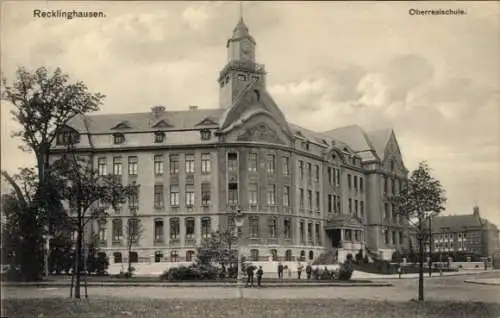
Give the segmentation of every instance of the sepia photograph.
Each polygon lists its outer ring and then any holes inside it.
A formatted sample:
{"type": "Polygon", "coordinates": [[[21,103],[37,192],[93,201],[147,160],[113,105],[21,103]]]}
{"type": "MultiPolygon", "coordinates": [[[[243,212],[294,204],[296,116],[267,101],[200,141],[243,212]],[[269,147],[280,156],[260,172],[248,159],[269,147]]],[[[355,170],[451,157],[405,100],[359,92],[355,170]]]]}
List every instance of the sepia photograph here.
{"type": "Polygon", "coordinates": [[[311,317],[500,317],[500,1],[298,1],[2,1],[0,13],[1,125],[1,225],[0,252],[1,318],[194,317],[311,317]]]}

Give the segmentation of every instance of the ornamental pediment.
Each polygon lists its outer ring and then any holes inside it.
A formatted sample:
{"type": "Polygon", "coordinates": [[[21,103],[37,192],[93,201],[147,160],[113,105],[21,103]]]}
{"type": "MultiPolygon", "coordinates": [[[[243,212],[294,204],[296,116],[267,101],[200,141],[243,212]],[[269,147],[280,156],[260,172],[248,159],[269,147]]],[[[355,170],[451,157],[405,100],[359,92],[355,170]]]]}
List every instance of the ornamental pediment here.
{"type": "Polygon", "coordinates": [[[285,142],[279,137],[277,132],[264,123],[260,123],[245,129],[243,133],[236,139],[239,141],[261,141],[265,142],[281,144],[285,144],[285,142]]]}

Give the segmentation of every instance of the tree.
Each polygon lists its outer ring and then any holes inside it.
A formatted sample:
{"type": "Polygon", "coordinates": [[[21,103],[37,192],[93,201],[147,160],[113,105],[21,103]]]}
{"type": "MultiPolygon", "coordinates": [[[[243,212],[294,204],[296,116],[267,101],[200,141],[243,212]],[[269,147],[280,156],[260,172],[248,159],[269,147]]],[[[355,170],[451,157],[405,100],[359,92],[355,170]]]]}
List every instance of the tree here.
{"type": "Polygon", "coordinates": [[[408,221],[411,228],[415,231],[419,245],[419,286],[418,293],[420,302],[424,300],[423,271],[424,273],[424,244],[426,240],[430,238],[430,230],[426,229],[429,219],[440,213],[445,208],[446,200],[445,191],[439,181],[431,176],[431,169],[425,162],[421,162],[416,170],[412,172],[407,184],[403,186],[399,194],[394,199],[394,213],[404,216],[408,221]]]}
{"type": "MultiPolygon", "coordinates": [[[[51,75],[46,67],[40,67],[32,73],[23,67],[17,69],[15,80],[9,85],[6,78],[2,77],[2,100],[8,101],[14,108],[11,112],[15,121],[22,126],[20,130],[13,132],[13,137],[20,137],[24,144],[20,148],[26,151],[33,151],[37,164],[37,177],[38,185],[34,197],[30,198],[30,215],[38,220],[25,223],[27,227],[23,232],[32,232],[33,244],[31,254],[35,249],[42,250],[43,242],[42,236],[59,216],[49,215],[53,210],[50,204],[51,182],[46,180],[48,175],[50,150],[59,130],[67,124],[70,119],[79,114],[97,111],[102,103],[104,97],[101,93],[93,94],[89,92],[85,84],[81,82],[69,83],[69,76],[65,74],[58,67],[51,75]]],[[[29,275],[31,279],[36,279],[40,275],[33,272],[29,275]]],[[[32,261],[42,262],[41,260],[33,259],[32,261]]],[[[38,266],[33,263],[33,269],[38,266]]]]}
{"type": "Polygon", "coordinates": [[[105,220],[109,208],[120,209],[120,205],[124,203],[137,186],[122,185],[120,180],[111,175],[99,175],[99,172],[93,169],[92,160],[92,156],[87,156],[79,155],[77,150],[68,145],[68,151],[58,160],[51,167],[58,172],[60,182],[57,188],[61,190],[61,196],[66,199],[69,205],[69,215],[73,222],[74,228],[77,233],[75,253],[75,261],[73,274],[76,278],[74,294],[74,298],[80,298],[81,270],[83,269],[82,254],[84,232],[86,225],[90,222],[105,220]]]}
{"type": "Polygon", "coordinates": [[[224,264],[235,264],[237,261],[238,253],[235,247],[238,241],[238,237],[236,234],[235,228],[230,221],[229,225],[222,227],[221,229],[214,232],[208,237],[203,240],[201,245],[198,249],[197,254],[198,262],[206,265],[211,263],[224,264]]]}
{"type": "MultiPolygon", "coordinates": [[[[132,256],[131,258],[132,251],[132,247],[137,244],[142,237],[144,230],[140,221],[137,217],[134,216],[127,221],[125,232],[126,236],[126,240],[128,255],[128,262],[127,273],[128,277],[131,277],[133,273],[132,262],[132,256]]],[[[137,189],[134,189],[132,196],[135,196],[137,189]]]]}

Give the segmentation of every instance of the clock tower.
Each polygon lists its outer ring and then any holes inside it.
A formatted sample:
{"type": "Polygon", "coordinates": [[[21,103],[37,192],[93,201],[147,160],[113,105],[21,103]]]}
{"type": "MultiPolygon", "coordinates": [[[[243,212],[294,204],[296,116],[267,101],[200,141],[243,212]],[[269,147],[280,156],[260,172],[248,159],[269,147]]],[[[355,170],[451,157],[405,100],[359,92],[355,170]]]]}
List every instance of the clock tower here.
{"type": "Polygon", "coordinates": [[[246,86],[254,83],[265,84],[265,73],[264,66],[255,62],[255,51],[256,43],[254,39],[249,33],[248,28],[244,22],[242,16],[233,31],[233,35],[227,42],[227,64],[222,70],[219,75],[218,81],[220,89],[220,97],[219,108],[225,108],[230,107],[238,95],[246,86]]]}

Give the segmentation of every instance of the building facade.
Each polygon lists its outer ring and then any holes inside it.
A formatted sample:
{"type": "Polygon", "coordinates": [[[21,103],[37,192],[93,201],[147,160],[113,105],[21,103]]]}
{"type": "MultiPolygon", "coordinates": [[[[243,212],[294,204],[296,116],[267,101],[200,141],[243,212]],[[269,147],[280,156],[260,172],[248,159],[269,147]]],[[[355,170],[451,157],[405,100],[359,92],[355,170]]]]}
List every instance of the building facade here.
{"type": "Polygon", "coordinates": [[[451,215],[435,217],[432,221],[433,252],[463,252],[486,257],[493,256],[496,250],[500,247],[499,242],[499,231],[497,226],[480,216],[479,206],[475,206],[472,214],[466,215],[451,215]]]}
{"type": "Polygon", "coordinates": [[[337,251],[355,253],[366,246],[389,259],[393,251],[407,246],[407,223],[392,213],[391,197],[397,194],[408,176],[394,132],[390,129],[368,133],[356,125],[320,132],[314,132],[288,122],[266,88],[265,66],[256,62],[256,42],[241,18],[227,44],[228,60],[218,76],[220,102],[218,108],[208,109],[191,106],[185,110],[171,110],[163,106],[154,106],[150,112],[128,114],[75,116],[60,132],[52,151],[53,160],[57,159],[65,149],[64,142],[68,134],[78,134],[75,149],[90,156],[99,173],[117,175],[124,184],[140,184],[139,193],[118,211],[110,211],[108,221],[92,225],[99,236],[103,250],[115,263],[127,257],[124,242],[125,226],[130,218],[139,218],[144,232],[134,248],[133,258],[139,261],[190,261],[195,254],[196,248],[212,231],[228,226],[234,211],[241,210],[245,216],[240,243],[244,254],[254,260],[314,260],[322,254],[337,251]]]}

